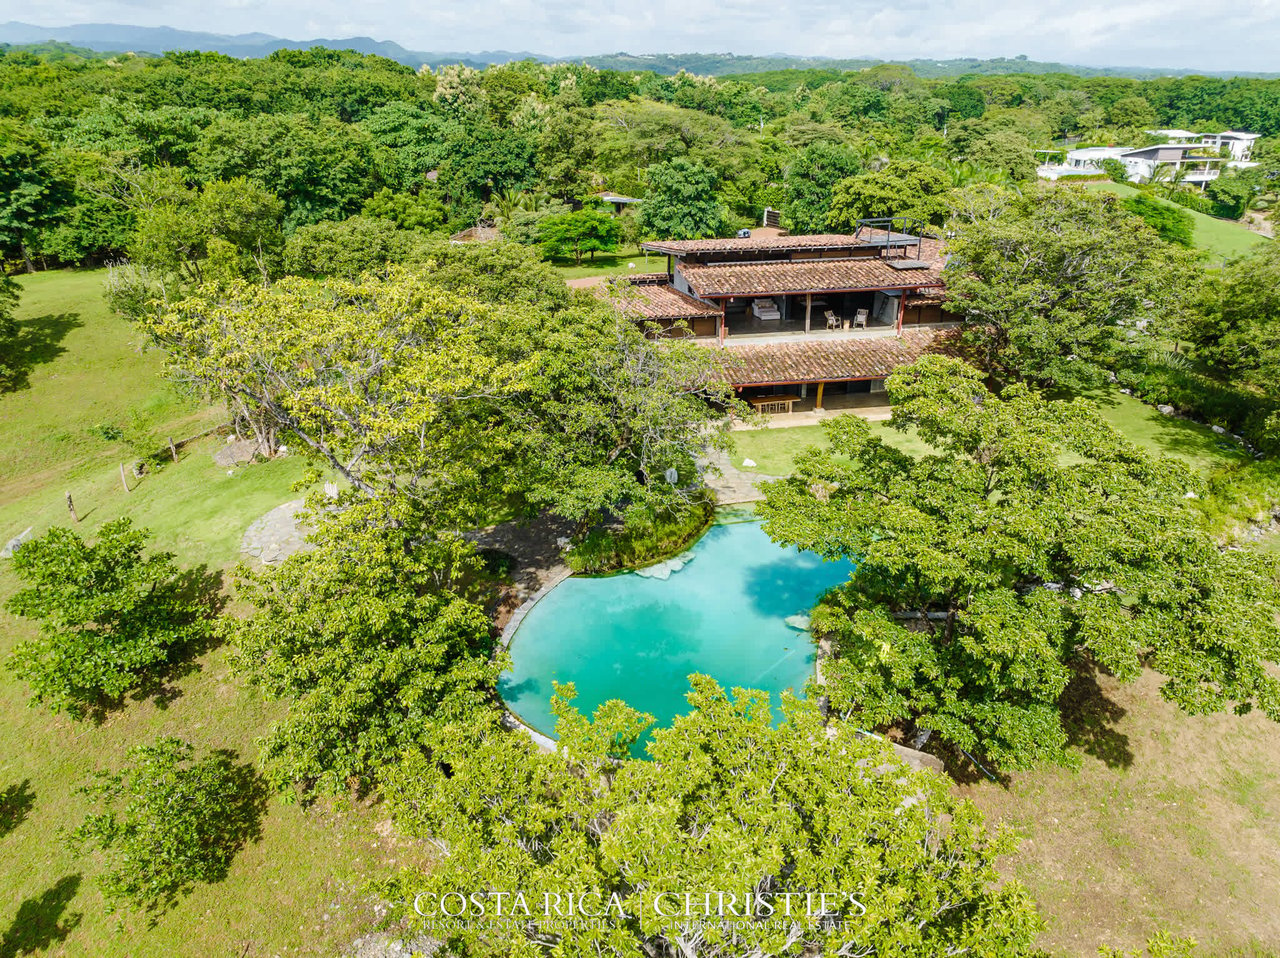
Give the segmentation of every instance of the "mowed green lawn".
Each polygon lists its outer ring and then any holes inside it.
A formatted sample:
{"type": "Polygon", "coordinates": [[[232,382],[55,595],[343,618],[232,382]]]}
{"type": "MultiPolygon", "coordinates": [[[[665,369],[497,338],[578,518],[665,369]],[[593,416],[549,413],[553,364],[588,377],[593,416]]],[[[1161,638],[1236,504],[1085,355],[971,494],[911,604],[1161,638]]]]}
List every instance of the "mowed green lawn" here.
{"type": "Polygon", "coordinates": [[[550,260],[551,264],[566,279],[584,278],[592,276],[662,272],[666,270],[666,256],[645,252],[635,247],[625,247],[614,253],[597,253],[594,260],[585,257],[581,266],[576,265],[572,258],[550,260]]]}
{"type": "MultiPolygon", "coordinates": [[[[811,447],[828,448],[829,444],[824,428],[818,425],[741,430],[732,433],[736,452],[731,458],[735,467],[747,472],[757,472],[768,475],[786,475],[793,471],[796,455],[811,447]],[[750,467],[743,463],[748,459],[756,464],[750,467]]],[[[899,431],[882,421],[870,423],[872,432],[884,441],[913,455],[919,455],[929,451],[929,447],[917,437],[913,431],[899,431]]]]}
{"type": "MultiPolygon", "coordinates": [[[[117,767],[129,747],[161,734],[181,736],[199,747],[232,748],[247,762],[256,758],[255,743],[283,708],[246,689],[230,673],[221,647],[192,662],[197,670],[174,681],[161,699],[130,702],[101,725],[81,724],[29,706],[26,686],[0,669],[0,823],[0,855],[0,957],[39,954],[144,957],[335,955],[375,921],[362,887],[394,858],[403,864],[418,854],[415,846],[398,846],[378,836],[376,812],[360,803],[341,811],[329,802],[307,811],[273,800],[263,821],[261,839],[238,854],[228,878],[215,886],[201,886],[149,931],[134,915],[110,916],[94,883],[97,863],[74,857],[59,841],[60,832],[78,825],[87,807],[75,791],[95,770],[117,767]]],[[[19,313],[25,376],[16,391],[0,394],[0,541],[31,527],[37,535],[53,524],[70,524],[63,493],[72,492],[82,521],[77,529],[87,535],[108,519],[125,514],[155,531],[158,546],[177,553],[179,563],[218,577],[237,559],[242,532],[255,517],[300,494],[289,488],[305,471],[299,456],[239,467],[230,475],[210,459],[221,439],[212,436],[184,448],[179,461],[122,489],[118,468],[130,451],[94,431],[99,424],[123,426],[134,412],[160,435],[183,439],[223,420],[222,410],[180,397],[163,379],[160,354],[142,348],[138,332],[103,308],[101,271],[45,273],[21,278],[23,297],[19,313]]],[[[0,610],[0,660],[19,642],[35,634],[31,624],[0,610]]],[[[20,586],[6,563],[0,559],[0,603],[20,586]]]]}
{"type": "MultiPolygon", "coordinates": [[[[1193,240],[1198,248],[1208,251],[1218,261],[1229,259],[1247,252],[1260,243],[1272,242],[1265,237],[1251,231],[1238,223],[1214,217],[1170,203],[1178,209],[1185,209],[1192,217],[1195,222],[1193,240]]],[[[1083,183],[1086,189],[1109,192],[1124,196],[1136,195],[1139,191],[1128,185],[1106,181],[1083,183]]]]}
{"type": "MultiPolygon", "coordinates": [[[[1206,475],[1222,467],[1244,461],[1246,456],[1237,444],[1212,432],[1208,427],[1160,414],[1157,410],[1113,388],[1091,394],[1088,398],[1096,404],[1101,415],[1125,437],[1153,454],[1180,458],[1197,471],[1206,475]]],[[[825,448],[829,445],[823,426],[811,425],[783,428],[742,430],[732,433],[736,451],[731,460],[736,468],[771,475],[787,475],[793,470],[796,455],[812,445],[825,448]],[[743,466],[743,459],[753,460],[755,466],[743,466]]],[[[919,455],[931,450],[912,430],[898,431],[886,421],[870,423],[874,435],[912,455],[919,455]]]]}

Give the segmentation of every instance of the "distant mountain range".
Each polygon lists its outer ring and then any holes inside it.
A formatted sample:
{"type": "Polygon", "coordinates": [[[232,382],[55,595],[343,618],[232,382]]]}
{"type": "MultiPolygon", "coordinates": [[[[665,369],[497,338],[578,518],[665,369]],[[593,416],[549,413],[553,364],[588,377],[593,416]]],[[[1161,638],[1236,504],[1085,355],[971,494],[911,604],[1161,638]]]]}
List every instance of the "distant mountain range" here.
{"type": "Polygon", "coordinates": [[[702,75],[748,74],[797,69],[833,71],[858,70],[888,62],[905,64],[924,77],[956,76],[965,74],[1068,73],[1083,76],[1122,76],[1138,78],[1189,75],[1278,77],[1280,73],[1265,74],[1124,67],[1092,67],[1015,58],[884,61],[872,58],[838,59],[784,55],[740,56],[729,54],[675,54],[635,55],[624,53],[557,58],[529,52],[492,51],[472,52],[414,52],[392,41],[380,41],[367,37],[323,38],[295,41],[260,33],[229,35],[117,24],[81,24],[59,27],[39,26],[11,20],[0,25],[0,45],[39,45],[54,41],[102,53],[132,53],[158,55],[171,50],[213,51],[240,58],[264,57],[277,50],[325,47],[381,56],[414,67],[461,63],[479,68],[524,59],[546,62],[585,62],[602,69],[647,70],[668,76],[683,70],[702,75]]]}

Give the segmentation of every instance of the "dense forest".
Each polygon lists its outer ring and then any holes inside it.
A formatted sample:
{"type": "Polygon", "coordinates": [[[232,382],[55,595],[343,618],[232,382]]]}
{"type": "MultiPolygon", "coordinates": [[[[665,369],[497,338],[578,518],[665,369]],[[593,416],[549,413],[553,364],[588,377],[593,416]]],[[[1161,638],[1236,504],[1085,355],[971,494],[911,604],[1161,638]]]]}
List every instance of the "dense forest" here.
{"type": "MultiPolygon", "coordinates": [[[[855,174],[895,168],[918,184],[921,172],[948,188],[977,182],[1018,183],[1035,178],[1036,150],[1051,150],[1067,142],[1144,144],[1152,127],[1240,128],[1273,137],[1280,132],[1280,80],[1188,78],[1141,80],[1049,74],[924,79],[905,66],[881,65],[854,72],[787,71],[723,79],[520,61],[479,71],[460,66],[417,72],[385,58],[315,48],[246,61],[210,53],[171,53],[161,58],[55,59],[15,50],[0,58],[1,240],[4,257],[24,268],[106,262],[131,250],[138,225],[161,201],[245,178],[278,203],[282,233],[361,214],[431,231],[516,219],[512,235],[601,188],[641,197],[671,172],[716,199],[717,212],[699,231],[723,233],[757,223],[765,206],[780,209],[793,232],[826,230],[832,185],[855,174]]],[[[1235,213],[1267,196],[1280,160],[1263,142],[1258,169],[1224,177],[1209,191],[1214,213],[1235,213]]]]}
{"type": "MultiPolygon", "coordinates": [[[[1280,79],[1134,78],[1046,73],[925,77],[906,65],[828,66],[720,78],[531,61],[417,71],[386,58],[323,48],[238,60],[214,52],[99,58],[65,50],[11,50],[0,56],[0,391],[19,460],[30,435],[48,432],[55,452],[30,457],[3,584],[16,639],[8,651],[12,699],[39,707],[6,724],[27,758],[36,748],[77,749],[83,769],[111,764],[58,810],[61,861],[92,861],[100,896],[72,943],[132,940],[104,921],[99,900],[177,945],[169,953],[232,953],[187,918],[231,904],[276,927],[222,943],[311,939],[319,895],[277,885],[335,869],[350,840],[325,832],[322,862],[298,864],[269,794],[389,839],[358,895],[377,894],[377,919],[442,934],[452,955],[961,953],[1038,958],[1042,921],[1020,875],[996,868],[1014,850],[1012,831],[988,826],[943,776],[907,773],[879,735],[926,748],[962,782],[1082,766],[1084,754],[1130,774],[1129,739],[1115,734],[1124,709],[1088,692],[1147,681],[1152,733],[1134,730],[1133,750],[1162,746],[1182,789],[1194,776],[1180,763],[1193,752],[1173,722],[1229,717],[1250,751],[1263,739],[1249,714],[1280,722],[1280,599],[1274,556],[1239,544],[1274,532],[1280,519],[1280,246],[1223,219],[1274,215],[1280,178],[1280,79]],[[511,728],[498,681],[510,662],[493,614],[518,605],[511,572],[520,559],[484,530],[540,522],[570,568],[618,569],[677,554],[710,523],[714,496],[704,483],[710,462],[756,467],[739,444],[759,422],[725,379],[722,348],[657,333],[603,282],[595,291],[568,288],[585,254],[626,250],[647,237],[704,238],[756,226],[770,208],[794,234],[853,230],[867,217],[902,216],[945,241],[943,274],[956,354],[922,356],[885,379],[888,425],[910,453],[858,416],[832,417],[820,445],[799,453],[761,486],[763,529],[775,542],[845,561],[855,570],[813,610],[807,626],[826,645],[822,696],[783,697],[687,678],[690,711],[665,729],[618,698],[582,711],[572,683],[548,689],[559,749],[546,753],[511,728]],[[1037,162],[1074,144],[1157,142],[1150,129],[1231,129],[1260,133],[1253,167],[1230,169],[1201,192],[1171,178],[1085,190],[1037,181],[1037,162]],[[463,924],[440,930],[417,903],[459,889],[588,889],[625,901],[627,912],[584,924],[463,924]],[[734,895],[850,894],[801,922],[672,923],[657,909],[670,888],[726,889],[734,895]],[[207,522],[224,538],[300,502],[280,502],[309,488],[305,547],[276,564],[230,567],[239,540],[204,556],[186,529],[207,522]],[[1192,230],[1215,224],[1247,237],[1251,251],[1211,262],[1192,230]],[[506,241],[448,242],[481,223],[506,241]],[[65,373],[105,353],[92,378],[65,373]]],[[[0,956],[69,939],[78,873],[41,892],[57,872],[19,874],[24,895],[0,956]]],[[[44,815],[71,767],[60,754],[7,791],[44,815]]],[[[1108,802],[1149,835],[1172,831],[1166,805],[1197,807],[1211,786],[1158,808],[1108,802]]],[[[1194,955],[1144,910],[1128,937],[1151,934],[1150,955],[1194,955]]],[[[1108,834],[1091,819],[1062,817],[1075,835],[1108,834]]],[[[1194,887],[1195,928],[1215,919],[1194,887]]],[[[1029,818],[1050,818],[1042,779],[1029,818]]]]}

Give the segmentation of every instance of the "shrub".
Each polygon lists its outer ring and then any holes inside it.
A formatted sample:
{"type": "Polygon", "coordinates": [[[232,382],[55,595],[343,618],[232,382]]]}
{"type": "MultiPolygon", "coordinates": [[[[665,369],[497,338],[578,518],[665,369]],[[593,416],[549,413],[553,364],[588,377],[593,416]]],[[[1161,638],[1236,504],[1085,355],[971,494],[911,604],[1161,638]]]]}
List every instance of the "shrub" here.
{"type": "Polygon", "coordinates": [[[1186,211],[1145,195],[1137,194],[1124,199],[1121,204],[1130,212],[1139,217],[1159,235],[1162,240],[1186,247],[1193,246],[1194,220],[1186,211]]]}
{"type": "Polygon", "coordinates": [[[149,533],[123,518],[104,524],[92,546],[67,528],[53,528],[43,537],[24,544],[13,556],[13,571],[28,586],[11,597],[6,605],[11,612],[39,621],[41,637],[20,643],[14,651],[9,666],[31,686],[33,701],[80,719],[139,687],[146,677],[169,660],[172,650],[204,635],[208,627],[198,603],[184,596],[178,570],[170,553],[144,554],[149,533]]]}
{"type": "Polygon", "coordinates": [[[568,552],[566,562],[576,572],[603,574],[651,564],[681,552],[708,527],[714,518],[714,504],[709,497],[698,500],[693,507],[678,515],[657,516],[638,521],[629,521],[621,530],[602,527],[594,528],[568,552]]]}
{"type": "Polygon", "coordinates": [[[1106,158],[1101,162],[1101,167],[1105,172],[1110,180],[1117,183],[1128,183],[1128,172],[1124,164],[1117,159],[1111,158],[1106,158]]]}
{"type": "Polygon", "coordinates": [[[1117,382],[1130,390],[1135,396],[1153,405],[1168,404],[1212,425],[1217,425],[1243,436],[1259,450],[1270,453],[1280,451],[1280,447],[1266,421],[1280,409],[1280,405],[1246,389],[1210,377],[1190,363],[1171,362],[1157,357],[1148,357],[1143,362],[1117,372],[1117,382]]]}
{"type": "Polygon", "coordinates": [[[76,852],[94,848],[102,853],[106,867],[99,881],[109,909],[124,905],[140,908],[155,918],[198,883],[217,882],[224,877],[237,850],[258,835],[266,791],[251,764],[235,765],[236,753],[219,749],[197,760],[191,745],[177,738],[163,737],[130,750],[130,764],[116,773],[100,772],[92,782],[79,790],[104,806],[66,836],[66,842],[76,852]]]}

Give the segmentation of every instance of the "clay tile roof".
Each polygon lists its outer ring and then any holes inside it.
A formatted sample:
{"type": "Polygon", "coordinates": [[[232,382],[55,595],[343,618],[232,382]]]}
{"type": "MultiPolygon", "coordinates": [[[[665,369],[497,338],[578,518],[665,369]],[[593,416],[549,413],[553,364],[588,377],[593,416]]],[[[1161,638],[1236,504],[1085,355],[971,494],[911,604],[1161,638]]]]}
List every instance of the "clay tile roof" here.
{"type": "Polygon", "coordinates": [[[731,264],[682,264],[680,269],[695,294],[700,297],[719,297],[874,289],[937,287],[942,286],[941,265],[936,262],[909,260],[885,260],[869,257],[835,260],[810,260],[731,264]],[[909,268],[896,268],[893,263],[906,264],[909,268]]]}
{"type": "MultiPolygon", "coordinates": [[[[615,287],[604,284],[592,288],[599,296],[619,299],[626,307],[644,319],[689,319],[705,317],[718,317],[722,314],[719,307],[698,300],[662,283],[648,282],[635,282],[631,285],[619,284],[615,287]]],[[[666,274],[655,274],[665,281],[666,274]]]]}
{"type": "Polygon", "coordinates": [[[947,299],[945,291],[938,289],[932,289],[928,290],[923,290],[906,295],[905,305],[909,307],[930,304],[939,304],[944,303],[947,299]]]}
{"type": "Polygon", "coordinates": [[[901,336],[887,336],[864,339],[847,339],[825,342],[813,341],[722,347],[716,347],[723,357],[728,379],[734,386],[771,385],[807,382],[879,379],[929,353],[959,353],[958,326],[903,331],[901,336]]]}
{"type": "MultiPolygon", "coordinates": [[[[741,238],[714,238],[694,240],[670,240],[642,243],[640,248],[663,253],[685,254],[690,253],[771,250],[822,249],[860,247],[870,244],[851,234],[817,234],[813,235],[764,235],[741,238]]],[[[914,243],[915,237],[904,237],[904,242],[914,243]]]]}

